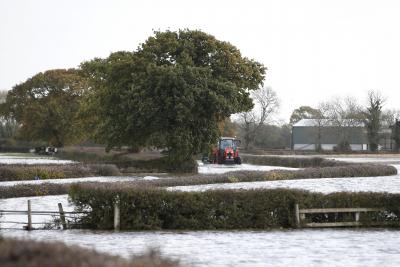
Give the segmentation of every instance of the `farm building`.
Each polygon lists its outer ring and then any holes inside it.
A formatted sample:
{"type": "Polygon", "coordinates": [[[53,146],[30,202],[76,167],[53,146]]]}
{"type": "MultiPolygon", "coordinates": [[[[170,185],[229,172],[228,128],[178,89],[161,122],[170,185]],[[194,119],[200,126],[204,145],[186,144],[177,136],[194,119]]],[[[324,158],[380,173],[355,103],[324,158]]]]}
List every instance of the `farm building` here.
{"type": "MultiPolygon", "coordinates": [[[[369,150],[368,143],[367,132],[363,123],[346,120],[343,121],[341,127],[331,121],[326,119],[303,119],[293,125],[292,130],[292,149],[297,150],[316,150],[319,146],[323,150],[334,150],[340,142],[347,141],[350,145],[351,150],[356,151],[369,150]]],[[[391,130],[387,127],[381,131],[381,139],[379,149],[384,150],[391,150],[393,147],[393,141],[391,138],[391,130]]]]}

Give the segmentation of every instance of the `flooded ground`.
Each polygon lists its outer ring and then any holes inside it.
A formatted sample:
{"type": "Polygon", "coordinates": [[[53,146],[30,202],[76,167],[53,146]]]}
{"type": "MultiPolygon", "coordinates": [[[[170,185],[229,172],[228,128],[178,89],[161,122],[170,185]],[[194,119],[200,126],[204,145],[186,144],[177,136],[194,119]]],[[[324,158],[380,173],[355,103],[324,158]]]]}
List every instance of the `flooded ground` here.
{"type": "Polygon", "coordinates": [[[30,165],[35,164],[68,164],[75,163],[74,161],[68,160],[62,160],[51,157],[41,157],[33,154],[27,153],[0,153],[0,164],[26,164],[30,165]]]}
{"type": "Polygon", "coordinates": [[[162,255],[179,260],[186,266],[308,266],[400,266],[400,231],[380,229],[303,229],[298,230],[244,231],[217,231],[129,232],[89,231],[76,230],[58,231],[21,231],[1,230],[0,234],[4,236],[47,241],[62,241],[67,244],[76,245],[129,258],[146,251],[151,248],[159,249],[162,255]]]}
{"type": "Polygon", "coordinates": [[[223,184],[211,184],[191,186],[184,186],[168,188],[168,190],[193,191],[201,191],[221,189],[257,189],[262,188],[266,189],[279,188],[302,189],[315,192],[328,193],[348,191],[351,192],[379,192],[400,193],[400,165],[392,165],[397,168],[399,174],[391,176],[371,177],[332,178],[305,179],[293,180],[282,180],[276,181],[254,182],[231,183],[223,184]]]}
{"type": "MultiPolygon", "coordinates": [[[[76,230],[37,230],[29,232],[15,229],[21,229],[23,225],[14,223],[6,224],[2,223],[0,227],[13,229],[0,229],[1,236],[48,241],[61,241],[66,243],[94,249],[98,251],[129,257],[139,254],[153,248],[159,249],[164,256],[180,260],[184,266],[343,266],[400,266],[400,231],[383,229],[310,229],[288,230],[252,231],[173,231],[139,232],[90,231],[76,230]]],[[[218,188],[241,188],[245,189],[260,188],[276,188],[281,187],[296,188],[325,193],[341,191],[367,191],[400,193],[400,175],[383,177],[341,178],[311,179],[212,185],[189,187],[178,187],[173,189],[186,190],[206,190],[218,188]]],[[[0,199],[0,210],[15,209],[26,210],[28,198],[32,201],[32,210],[58,211],[57,203],[62,203],[65,211],[73,211],[73,206],[69,204],[67,195],[37,197],[0,199]]],[[[200,165],[201,173],[220,173],[249,167],[244,164],[240,166],[200,165]]],[[[137,179],[137,177],[90,177],[82,179],[86,181],[93,179],[99,181],[129,179],[137,179]]],[[[11,216],[7,215],[2,217],[0,221],[27,222],[26,216],[15,215],[11,216]]],[[[51,221],[53,217],[33,216],[33,223],[43,223],[51,221]]],[[[51,182],[75,182],[79,179],[51,180],[51,182]]],[[[49,182],[48,181],[28,181],[34,183],[49,182]]],[[[264,166],[267,169],[277,169],[275,167],[264,166]]],[[[395,167],[400,171],[400,163],[395,167]]],[[[387,162],[386,159],[378,162],[387,162]]],[[[258,169],[263,166],[254,166],[258,169]]]]}
{"type": "Polygon", "coordinates": [[[237,171],[267,171],[279,169],[280,170],[298,170],[298,168],[293,168],[277,166],[266,166],[247,164],[235,165],[237,164],[227,165],[209,164],[205,164],[200,161],[198,161],[198,172],[201,174],[220,174],[228,172],[237,171]]]}

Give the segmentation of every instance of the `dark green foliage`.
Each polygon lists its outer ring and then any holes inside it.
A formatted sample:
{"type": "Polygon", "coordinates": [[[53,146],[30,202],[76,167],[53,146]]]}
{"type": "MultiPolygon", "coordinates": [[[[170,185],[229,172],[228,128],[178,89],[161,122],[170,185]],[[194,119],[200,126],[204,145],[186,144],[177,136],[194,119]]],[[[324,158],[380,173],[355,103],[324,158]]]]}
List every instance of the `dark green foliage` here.
{"type": "Polygon", "coordinates": [[[321,117],[321,111],[317,109],[315,109],[309,106],[302,106],[298,108],[294,110],[293,109],[292,115],[291,115],[289,124],[292,125],[296,123],[302,119],[310,119],[317,118],[321,117]]]}
{"type": "Polygon", "coordinates": [[[41,180],[46,179],[51,179],[74,178],[94,176],[116,176],[121,175],[118,169],[115,165],[107,164],[98,164],[86,165],[82,164],[50,165],[23,165],[19,164],[13,165],[9,164],[0,165],[0,181],[30,180],[34,180],[37,175],[41,180]]]}
{"type": "Polygon", "coordinates": [[[54,267],[52,266],[63,267],[79,267],[83,266],[88,267],[146,267],[169,267],[180,266],[178,262],[162,257],[159,252],[151,251],[145,254],[136,256],[129,260],[114,256],[99,253],[91,250],[76,246],[67,246],[63,243],[47,242],[48,243],[28,240],[5,239],[0,236],[0,266],[7,267],[15,266],[16,267],[29,266],[54,267]]]}
{"type": "Polygon", "coordinates": [[[115,200],[119,199],[121,214],[121,229],[128,230],[183,229],[265,229],[275,227],[295,227],[294,216],[294,204],[299,203],[301,208],[363,207],[382,207],[396,215],[385,219],[392,221],[394,225],[399,225],[399,219],[400,211],[398,205],[400,198],[400,194],[368,193],[337,193],[327,195],[298,190],[279,189],[269,190],[223,190],[199,192],[181,192],[150,188],[127,188],[119,185],[107,186],[102,184],[94,186],[72,185],[69,194],[72,201],[79,210],[90,210],[89,214],[81,219],[85,228],[96,229],[113,229],[113,207],[115,200]]]}
{"type": "Polygon", "coordinates": [[[2,104],[0,109],[3,115],[17,122],[21,125],[20,134],[23,139],[35,141],[42,141],[54,146],[59,147],[77,140],[81,137],[81,133],[76,126],[76,118],[80,103],[79,103],[81,96],[87,87],[87,83],[81,76],[79,71],[74,69],[58,69],[56,70],[49,70],[43,73],[39,73],[26,81],[13,87],[7,96],[6,103],[2,104]]]}
{"type": "Polygon", "coordinates": [[[193,156],[206,150],[210,144],[217,140],[219,133],[218,124],[233,114],[251,109],[252,103],[248,91],[257,89],[264,79],[265,68],[259,63],[243,57],[238,49],[229,43],[220,41],[214,37],[200,31],[181,30],[177,32],[157,32],[134,52],[115,52],[105,59],[97,59],[83,63],[81,67],[91,80],[94,89],[89,94],[82,113],[86,115],[88,125],[96,140],[107,145],[109,149],[126,145],[130,147],[155,146],[166,150],[168,163],[172,171],[194,171],[193,156]]]}

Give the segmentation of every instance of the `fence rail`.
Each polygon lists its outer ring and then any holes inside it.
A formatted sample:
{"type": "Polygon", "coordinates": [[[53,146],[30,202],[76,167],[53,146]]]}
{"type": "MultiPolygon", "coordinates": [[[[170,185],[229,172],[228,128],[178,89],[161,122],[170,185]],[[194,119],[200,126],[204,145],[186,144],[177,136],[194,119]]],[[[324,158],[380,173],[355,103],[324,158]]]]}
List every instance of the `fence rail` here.
{"type": "MultiPolygon", "coordinates": [[[[382,212],[387,210],[384,208],[326,208],[304,209],[300,209],[299,204],[295,204],[295,216],[296,226],[299,228],[304,227],[308,227],[312,228],[317,227],[319,228],[324,227],[354,227],[361,226],[364,224],[360,220],[360,214],[370,212],[382,212]],[[336,214],[345,213],[350,213],[354,214],[354,220],[345,222],[325,222],[321,223],[309,222],[304,222],[306,218],[306,214],[328,214],[331,213],[338,213],[336,214]]],[[[379,225],[385,225],[387,222],[370,222],[367,224],[376,226],[379,225]]]]}
{"type": "Polygon", "coordinates": [[[46,223],[42,222],[32,222],[32,216],[59,216],[62,227],[64,230],[68,228],[68,225],[76,225],[78,224],[71,221],[67,221],[66,219],[77,219],[72,215],[78,215],[87,214],[88,212],[83,211],[79,212],[75,211],[71,212],[67,211],[64,211],[61,203],[58,203],[58,211],[33,211],[31,208],[31,202],[32,201],[28,200],[27,204],[27,210],[0,210],[0,216],[9,214],[14,215],[27,215],[27,222],[15,221],[0,221],[0,223],[23,225],[23,229],[28,230],[34,230],[33,225],[42,225],[46,223]]]}

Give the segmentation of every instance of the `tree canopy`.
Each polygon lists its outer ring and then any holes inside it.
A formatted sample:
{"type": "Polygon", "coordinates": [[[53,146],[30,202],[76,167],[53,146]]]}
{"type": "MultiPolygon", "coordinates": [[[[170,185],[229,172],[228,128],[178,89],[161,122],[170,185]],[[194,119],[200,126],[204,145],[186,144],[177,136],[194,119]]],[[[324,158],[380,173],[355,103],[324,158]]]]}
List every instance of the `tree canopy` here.
{"type": "Polygon", "coordinates": [[[289,124],[293,125],[302,119],[310,119],[318,117],[320,115],[320,111],[309,106],[302,106],[298,108],[294,110],[293,109],[292,115],[291,115],[289,124]]]}
{"type": "Polygon", "coordinates": [[[193,154],[201,152],[217,139],[219,134],[218,123],[228,118],[231,114],[249,110],[253,105],[249,95],[251,90],[257,89],[264,79],[265,67],[259,63],[242,56],[239,50],[228,42],[219,41],[215,37],[200,31],[181,30],[177,31],[156,32],[134,52],[115,52],[105,59],[96,59],[82,64],[82,69],[91,80],[93,89],[88,95],[87,104],[84,111],[91,122],[87,125],[96,124],[94,136],[109,147],[126,145],[134,147],[146,145],[166,148],[170,161],[179,164],[192,159],[193,154]]]}
{"type": "Polygon", "coordinates": [[[79,101],[82,94],[87,87],[85,79],[83,79],[78,70],[72,69],[56,69],[37,74],[24,82],[14,86],[7,96],[6,103],[2,104],[1,110],[7,117],[15,119],[20,125],[20,133],[21,137],[28,140],[43,141],[55,146],[61,146],[73,142],[78,138],[79,134],[74,126],[75,122],[74,120],[79,109],[79,101]]]}

